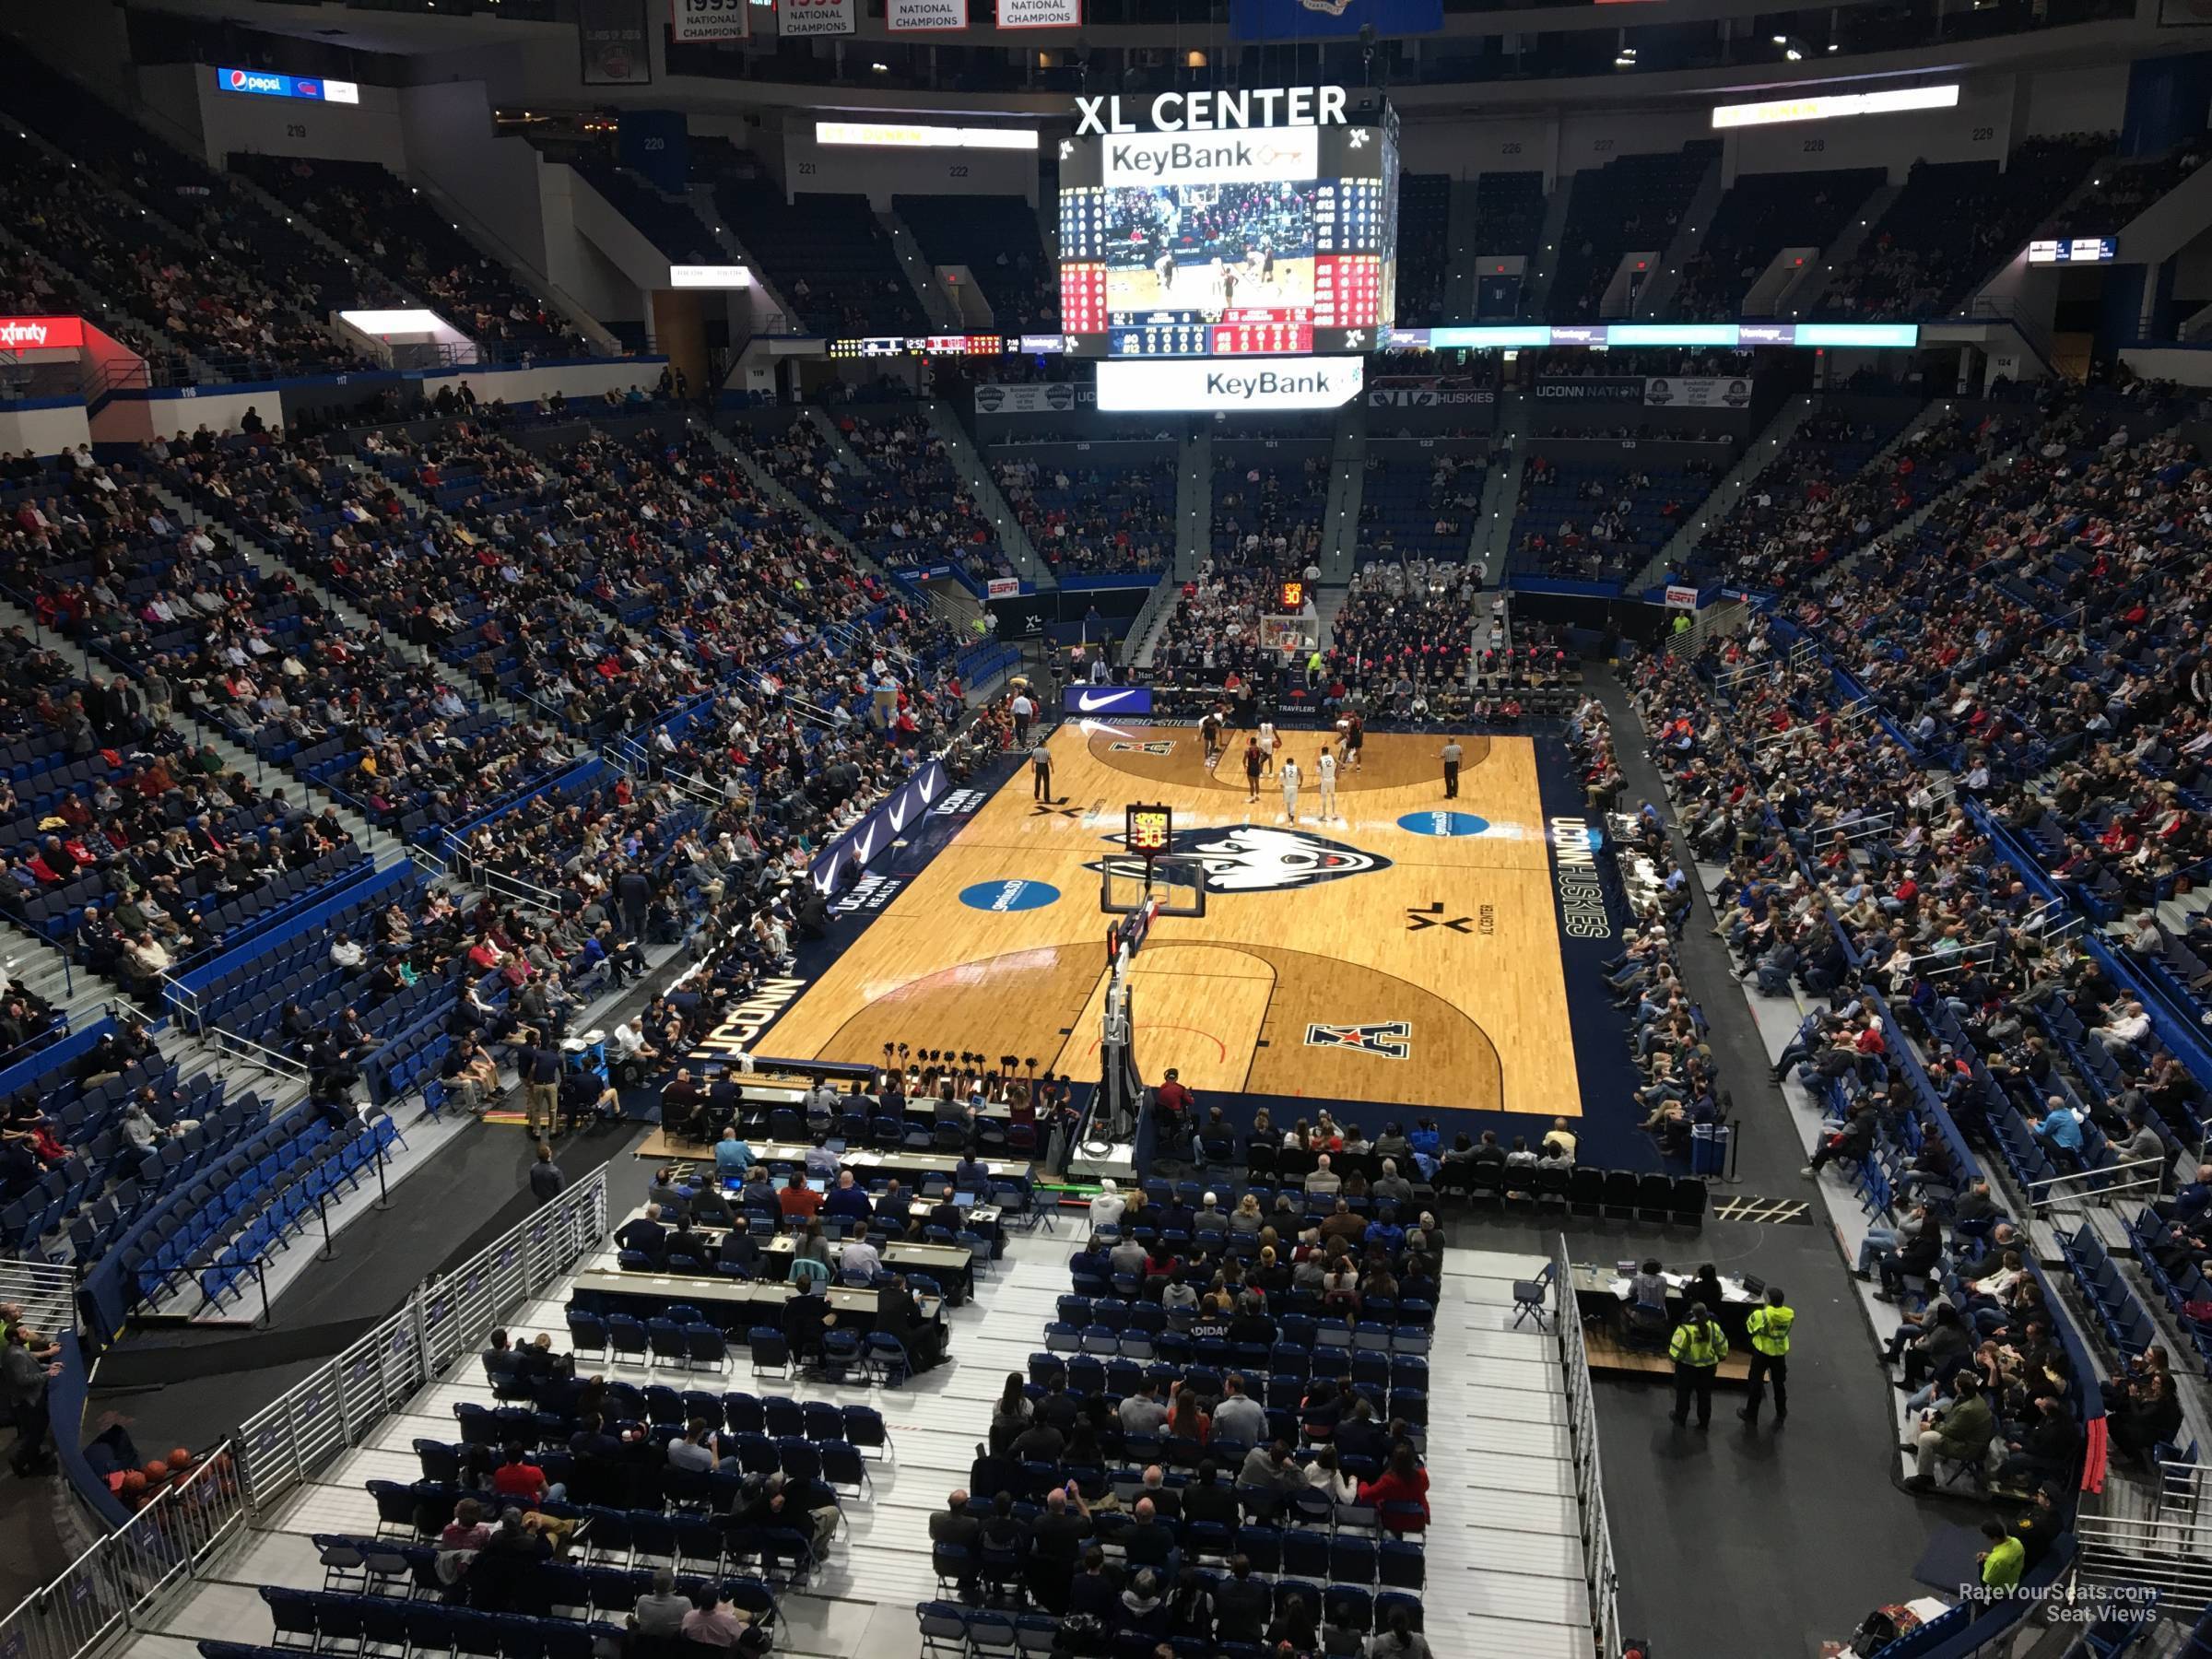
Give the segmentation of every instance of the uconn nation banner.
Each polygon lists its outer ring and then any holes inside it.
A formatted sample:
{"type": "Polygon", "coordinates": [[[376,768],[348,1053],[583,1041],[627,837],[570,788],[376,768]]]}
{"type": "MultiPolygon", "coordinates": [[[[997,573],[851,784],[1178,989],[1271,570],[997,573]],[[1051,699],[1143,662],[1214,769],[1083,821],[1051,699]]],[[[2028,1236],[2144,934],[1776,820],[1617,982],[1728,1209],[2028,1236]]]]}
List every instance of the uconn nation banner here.
{"type": "Polygon", "coordinates": [[[809,869],[810,880],[824,896],[833,896],[847,867],[865,868],[872,859],[893,842],[908,825],[921,821],[930,804],[946,793],[949,780],[941,760],[934,758],[861,821],[818,856],[809,869]]]}

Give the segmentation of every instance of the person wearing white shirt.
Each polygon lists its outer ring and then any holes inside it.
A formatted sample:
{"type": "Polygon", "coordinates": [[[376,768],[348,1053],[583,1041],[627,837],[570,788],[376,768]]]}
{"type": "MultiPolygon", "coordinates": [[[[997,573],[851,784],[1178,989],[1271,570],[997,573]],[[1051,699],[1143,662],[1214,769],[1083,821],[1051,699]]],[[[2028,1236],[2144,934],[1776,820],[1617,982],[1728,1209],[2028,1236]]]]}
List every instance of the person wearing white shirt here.
{"type": "Polygon", "coordinates": [[[1321,749],[1316,763],[1319,794],[1319,819],[1324,822],[1334,821],[1336,817],[1336,759],[1325,743],[1321,749]]]}
{"type": "Polygon", "coordinates": [[[858,1237],[846,1243],[839,1254],[840,1275],[860,1277],[871,1282],[882,1272],[881,1258],[874,1244],[864,1237],[858,1237]]]}
{"type": "Polygon", "coordinates": [[[1117,1182],[1110,1177],[1102,1182],[1102,1190],[1090,1201],[1089,1209],[1090,1225],[1094,1233],[1102,1228],[1118,1227],[1126,1206],[1126,1199],[1119,1193],[1117,1182]]]}
{"type": "Polygon", "coordinates": [[[1282,760],[1278,774],[1284,804],[1285,815],[1290,824],[1297,825],[1300,773],[1294,759],[1287,756],[1282,760]]]}
{"type": "Polygon", "coordinates": [[[360,966],[364,959],[364,952],[359,945],[352,941],[347,933],[340,932],[330,946],[329,958],[333,967],[350,969],[360,966]]]}
{"type": "Polygon", "coordinates": [[[2131,1000],[2124,1005],[2122,1012],[2108,1024],[2091,1029],[2090,1034],[2111,1053],[2117,1053],[2132,1048],[2149,1034],[2150,1023],[2141,1003],[2131,1000]]]}

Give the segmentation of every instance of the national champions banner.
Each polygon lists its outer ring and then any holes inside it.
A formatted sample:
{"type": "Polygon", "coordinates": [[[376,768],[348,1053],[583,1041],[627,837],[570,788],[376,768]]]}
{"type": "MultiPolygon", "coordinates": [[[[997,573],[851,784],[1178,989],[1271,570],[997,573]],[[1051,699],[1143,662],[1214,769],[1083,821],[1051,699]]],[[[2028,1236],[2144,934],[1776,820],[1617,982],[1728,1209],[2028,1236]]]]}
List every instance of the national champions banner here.
{"type": "Polygon", "coordinates": [[[786,39],[856,35],[857,0],[777,0],[778,34],[786,39]]]}
{"type": "Polygon", "coordinates": [[[968,0],[887,0],[886,19],[890,32],[946,31],[964,29],[968,27],[968,0]]]}
{"type": "Polygon", "coordinates": [[[933,758],[861,821],[817,857],[810,867],[810,880],[826,897],[836,894],[840,877],[848,865],[863,870],[872,858],[887,848],[910,823],[919,821],[932,803],[946,792],[949,780],[941,760],[933,758]]]}

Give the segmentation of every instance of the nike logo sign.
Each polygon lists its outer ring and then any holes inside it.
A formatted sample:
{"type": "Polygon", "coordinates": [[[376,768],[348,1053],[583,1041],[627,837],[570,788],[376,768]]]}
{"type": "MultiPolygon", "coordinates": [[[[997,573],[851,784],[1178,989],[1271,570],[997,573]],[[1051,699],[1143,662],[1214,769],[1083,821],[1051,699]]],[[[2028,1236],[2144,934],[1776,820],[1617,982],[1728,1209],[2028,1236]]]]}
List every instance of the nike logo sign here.
{"type": "Polygon", "coordinates": [[[1135,695],[1132,688],[1100,693],[1088,691],[1080,692],[1078,699],[1078,710],[1084,713],[1109,708],[1135,695]]]}

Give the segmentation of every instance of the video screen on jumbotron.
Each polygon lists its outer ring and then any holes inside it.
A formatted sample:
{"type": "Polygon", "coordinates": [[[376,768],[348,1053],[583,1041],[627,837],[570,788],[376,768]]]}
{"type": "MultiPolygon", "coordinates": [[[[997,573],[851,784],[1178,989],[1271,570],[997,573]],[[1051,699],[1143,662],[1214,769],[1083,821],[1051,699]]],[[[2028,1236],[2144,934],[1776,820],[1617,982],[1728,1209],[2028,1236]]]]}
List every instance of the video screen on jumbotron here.
{"type": "Polygon", "coordinates": [[[1394,320],[1399,177],[1395,115],[1384,108],[1376,125],[1286,125],[1222,131],[1135,133],[1075,138],[1061,161],[1059,206],[1062,327],[1075,354],[1123,359],[1233,357],[1371,350],[1394,320]]]}

